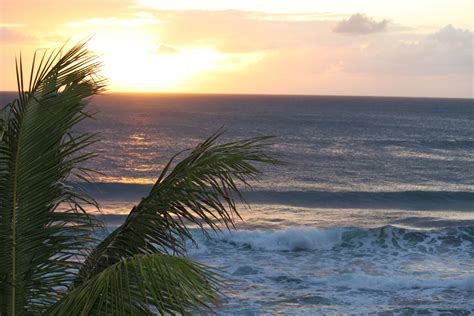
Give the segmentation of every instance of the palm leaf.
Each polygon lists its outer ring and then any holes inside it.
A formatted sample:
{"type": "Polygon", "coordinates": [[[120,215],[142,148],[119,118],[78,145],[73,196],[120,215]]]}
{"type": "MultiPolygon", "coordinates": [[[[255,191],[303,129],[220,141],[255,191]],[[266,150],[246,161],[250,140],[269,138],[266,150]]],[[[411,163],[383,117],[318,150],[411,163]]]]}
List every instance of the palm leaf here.
{"type": "Polygon", "coordinates": [[[171,256],[155,255],[135,255],[135,256],[122,260],[104,270],[73,290],[62,300],[53,306],[47,313],[51,315],[138,315],[186,313],[190,310],[202,310],[210,307],[209,302],[216,302],[218,287],[221,283],[220,277],[216,277],[216,272],[201,265],[188,260],[171,256]]]}
{"type": "Polygon", "coordinates": [[[14,315],[26,313],[39,313],[61,298],[74,277],[81,259],[85,256],[84,247],[95,239],[91,235],[98,223],[84,211],[82,203],[94,204],[93,200],[65,185],[77,164],[94,156],[82,150],[94,141],[92,135],[72,132],[74,126],[88,116],[84,111],[88,98],[102,90],[103,82],[95,76],[101,65],[84,47],[84,43],[79,43],[66,52],[62,50],[44,53],[40,59],[35,53],[28,88],[24,83],[24,76],[21,56],[17,64],[18,98],[4,108],[3,120],[1,124],[0,155],[0,315],[14,315]]]}
{"type": "Polygon", "coordinates": [[[236,200],[243,198],[237,184],[249,185],[248,180],[258,178],[260,173],[254,163],[277,163],[278,161],[264,153],[267,137],[252,138],[218,145],[217,140],[222,132],[218,132],[200,144],[184,159],[171,170],[173,159],[166,166],[148,196],[132,209],[124,223],[113,232],[98,245],[82,266],[75,284],[78,285],[94,276],[101,271],[125,258],[139,254],[169,253],[185,255],[185,239],[194,240],[190,230],[190,224],[196,225],[206,232],[205,227],[218,232],[222,227],[230,228],[240,216],[237,209],[236,200]]]}
{"type": "Polygon", "coordinates": [[[8,118],[7,117],[7,110],[8,106],[6,106],[0,109],[0,143],[3,139],[3,135],[4,136],[8,118]]]}

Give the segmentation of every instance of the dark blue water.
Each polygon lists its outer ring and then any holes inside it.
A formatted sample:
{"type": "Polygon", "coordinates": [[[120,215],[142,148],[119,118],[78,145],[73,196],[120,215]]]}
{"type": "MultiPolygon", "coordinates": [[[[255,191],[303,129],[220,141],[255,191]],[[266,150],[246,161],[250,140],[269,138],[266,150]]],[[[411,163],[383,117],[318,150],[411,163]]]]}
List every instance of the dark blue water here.
{"type": "Polygon", "coordinates": [[[104,140],[99,147],[107,152],[97,167],[107,171],[110,177],[135,179],[152,182],[161,164],[175,151],[190,147],[221,127],[226,129],[228,139],[261,135],[275,135],[272,151],[282,156],[287,163],[287,167],[269,171],[266,180],[282,189],[343,191],[406,191],[419,190],[442,191],[471,191],[474,183],[474,106],[472,100],[331,97],[219,96],[133,96],[109,96],[96,99],[94,103],[100,104],[99,124],[92,122],[85,127],[90,130],[100,132],[104,140]]]}
{"type": "Polygon", "coordinates": [[[88,187],[101,203],[106,221],[111,225],[119,224],[132,205],[145,195],[167,161],[174,153],[193,146],[223,126],[227,131],[222,140],[265,135],[274,135],[269,151],[283,159],[286,164],[276,167],[265,167],[263,180],[255,184],[255,191],[245,193],[253,210],[243,210],[244,221],[237,226],[237,231],[208,239],[196,232],[200,247],[190,251],[193,259],[224,269],[230,283],[220,312],[224,314],[296,313],[300,314],[331,313],[340,314],[391,311],[408,314],[415,312],[469,314],[474,310],[474,100],[347,97],[177,95],[107,95],[93,99],[92,108],[99,111],[96,121],[88,121],[79,128],[100,134],[103,140],[95,147],[102,155],[89,166],[107,174],[97,178],[96,183],[88,187]]]}

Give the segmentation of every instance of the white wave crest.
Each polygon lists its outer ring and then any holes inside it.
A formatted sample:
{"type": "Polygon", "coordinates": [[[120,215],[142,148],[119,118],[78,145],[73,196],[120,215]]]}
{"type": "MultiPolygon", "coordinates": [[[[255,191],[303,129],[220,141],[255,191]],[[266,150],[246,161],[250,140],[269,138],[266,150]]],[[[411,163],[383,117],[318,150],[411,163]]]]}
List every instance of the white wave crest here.
{"type": "Polygon", "coordinates": [[[220,240],[230,243],[234,243],[240,246],[249,247],[254,250],[275,251],[291,251],[314,250],[329,250],[342,243],[343,228],[332,228],[310,229],[302,227],[294,227],[281,231],[242,231],[231,232],[224,235],[220,240]]]}

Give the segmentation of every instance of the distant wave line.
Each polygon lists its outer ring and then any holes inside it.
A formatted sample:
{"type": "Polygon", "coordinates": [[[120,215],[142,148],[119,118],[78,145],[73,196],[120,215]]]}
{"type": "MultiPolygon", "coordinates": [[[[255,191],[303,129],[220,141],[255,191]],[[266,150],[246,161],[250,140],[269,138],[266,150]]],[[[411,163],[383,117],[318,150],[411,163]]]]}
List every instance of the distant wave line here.
{"type": "MultiPolygon", "coordinates": [[[[244,191],[245,200],[251,204],[269,204],[295,206],[319,208],[382,209],[427,210],[445,210],[474,211],[474,192],[464,191],[395,191],[391,192],[383,191],[378,192],[366,191],[286,191],[256,190],[254,191],[244,191]]],[[[91,195],[100,200],[108,200],[115,199],[119,201],[137,201],[141,198],[146,196],[151,188],[151,185],[139,184],[109,183],[83,183],[81,184],[91,195]]]]}

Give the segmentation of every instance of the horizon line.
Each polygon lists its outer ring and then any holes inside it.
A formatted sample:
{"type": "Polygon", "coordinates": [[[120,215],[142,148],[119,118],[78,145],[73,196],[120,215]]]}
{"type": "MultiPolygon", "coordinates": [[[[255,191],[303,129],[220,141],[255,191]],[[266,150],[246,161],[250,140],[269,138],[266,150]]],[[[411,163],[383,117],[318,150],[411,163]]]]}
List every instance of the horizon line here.
{"type": "MultiPolygon", "coordinates": [[[[106,95],[122,95],[120,94],[129,95],[177,95],[189,96],[193,95],[198,96],[265,96],[286,97],[284,96],[293,97],[348,97],[371,98],[396,98],[405,99],[409,98],[416,99],[444,99],[467,100],[474,100],[474,95],[467,97],[430,96],[414,96],[392,95],[356,95],[346,94],[348,95],[340,94],[314,94],[292,93],[231,93],[225,92],[221,93],[211,92],[171,92],[149,91],[106,91],[97,95],[99,96],[106,95]]],[[[18,91],[4,90],[0,90],[0,93],[18,93],[18,91]]]]}

